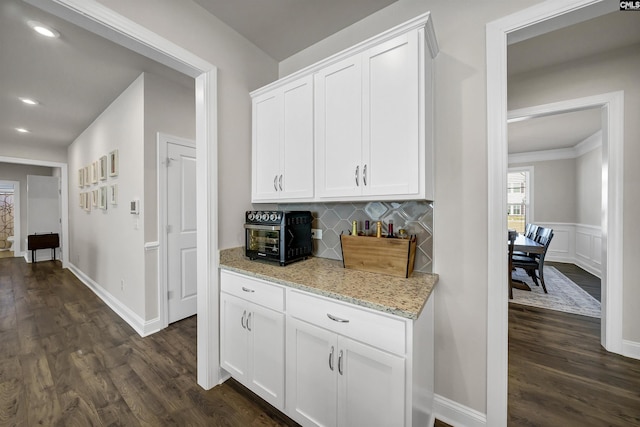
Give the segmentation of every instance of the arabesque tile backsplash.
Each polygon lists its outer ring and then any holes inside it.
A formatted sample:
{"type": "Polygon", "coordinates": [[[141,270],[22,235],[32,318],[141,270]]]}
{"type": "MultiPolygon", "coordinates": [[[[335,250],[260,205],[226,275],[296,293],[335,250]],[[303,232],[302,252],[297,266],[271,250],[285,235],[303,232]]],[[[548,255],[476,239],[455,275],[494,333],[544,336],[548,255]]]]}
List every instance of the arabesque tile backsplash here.
{"type": "Polygon", "coordinates": [[[392,220],[395,232],[403,228],[411,235],[417,235],[417,249],[414,270],[421,272],[432,272],[433,240],[433,203],[426,201],[408,201],[404,202],[386,202],[293,204],[279,205],[278,210],[310,210],[314,218],[313,227],[322,230],[323,235],[321,240],[314,240],[314,246],[313,255],[318,257],[342,260],[339,235],[343,232],[348,235],[353,220],[358,221],[358,228],[363,230],[366,219],[370,221],[372,230],[375,230],[375,221],[381,220],[383,224],[383,232],[386,232],[386,225],[392,220]]]}

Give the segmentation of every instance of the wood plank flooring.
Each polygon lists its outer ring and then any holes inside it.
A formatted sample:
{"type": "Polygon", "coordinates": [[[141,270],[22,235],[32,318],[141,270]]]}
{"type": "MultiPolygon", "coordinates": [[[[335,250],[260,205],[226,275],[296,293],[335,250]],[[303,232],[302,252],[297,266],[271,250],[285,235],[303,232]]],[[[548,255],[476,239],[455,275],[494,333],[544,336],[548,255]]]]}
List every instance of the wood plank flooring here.
{"type": "Polygon", "coordinates": [[[609,353],[600,346],[600,319],[515,304],[509,304],[509,394],[508,414],[510,426],[640,426],[640,361],[609,353]]]}
{"type": "Polygon", "coordinates": [[[579,286],[597,300],[601,302],[601,280],[596,276],[573,264],[568,263],[550,262],[545,262],[545,266],[547,265],[555,267],[559,271],[579,286]]]}
{"type": "Polygon", "coordinates": [[[58,262],[43,262],[28,264],[21,258],[0,259],[0,426],[170,426],[292,426],[297,425],[233,380],[207,391],[196,385],[196,316],[173,324],[168,329],[142,339],[122,320],[67,270],[62,270],[58,262]]]}

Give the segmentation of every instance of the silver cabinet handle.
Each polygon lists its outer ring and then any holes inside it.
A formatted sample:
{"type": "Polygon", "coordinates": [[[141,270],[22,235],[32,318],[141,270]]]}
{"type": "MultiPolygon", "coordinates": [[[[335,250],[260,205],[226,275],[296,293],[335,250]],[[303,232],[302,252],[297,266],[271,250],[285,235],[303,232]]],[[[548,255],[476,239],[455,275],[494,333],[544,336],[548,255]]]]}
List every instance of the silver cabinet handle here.
{"type": "Polygon", "coordinates": [[[332,345],[329,355],[329,367],[332,372],[334,369],[333,361],[334,353],[334,348],[332,345]]]}
{"type": "Polygon", "coordinates": [[[248,331],[252,331],[251,327],[250,322],[252,316],[252,312],[250,312],[247,317],[247,319],[246,323],[248,331]]]}
{"type": "Polygon", "coordinates": [[[340,318],[328,313],[327,312],[327,317],[336,322],[343,323],[349,323],[349,320],[347,319],[340,318]]]}
{"type": "Polygon", "coordinates": [[[245,329],[246,329],[245,323],[246,311],[246,309],[243,313],[243,314],[241,318],[241,324],[244,330],[245,329]]]}
{"type": "Polygon", "coordinates": [[[274,178],[273,184],[275,191],[278,191],[277,183],[278,175],[275,175],[274,178]]]}
{"type": "Polygon", "coordinates": [[[367,166],[365,163],[363,170],[363,183],[366,187],[367,183],[367,166]]]}
{"type": "Polygon", "coordinates": [[[339,353],[338,364],[338,371],[340,375],[343,375],[342,361],[343,359],[343,352],[341,349],[339,353]]]}
{"type": "Polygon", "coordinates": [[[355,170],[355,178],[356,186],[359,186],[359,165],[358,165],[355,170]]]}
{"type": "Polygon", "coordinates": [[[282,185],[282,181],[283,175],[281,174],[279,178],[279,188],[281,192],[283,189],[282,185]]]}
{"type": "Polygon", "coordinates": [[[251,293],[255,292],[255,290],[248,288],[247,288],[243,286],[242,289],[244,292],[248,292],[251,293]]]}

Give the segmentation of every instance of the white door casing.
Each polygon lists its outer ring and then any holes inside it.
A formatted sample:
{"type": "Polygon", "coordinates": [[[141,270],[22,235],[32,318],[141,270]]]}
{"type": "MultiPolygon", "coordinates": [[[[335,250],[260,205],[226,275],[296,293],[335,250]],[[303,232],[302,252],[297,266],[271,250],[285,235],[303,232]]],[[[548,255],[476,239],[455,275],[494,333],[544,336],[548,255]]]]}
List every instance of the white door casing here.
{"type": "MultiPolygon", "coordinates": [[[[218,174],[217,67],[183,48],[97,2],[90,2],[74,0],[25,0],[29,3],[128,48],[195,78],[197,165],[197,179],[200,184],[195,189],[197,195],[198,255],[197,281],[198,293],[197,308],[198,312],[197,381],[206,390],[218,384],[223,376],[219,362],[219,313],[214,307],[219,307],[218,206],[218,174]]],[[[68,194],[67,164],[20,159],[13,159],[15,163],[41,164],[61,167],[63,216],[63,267],[67,267],[68,251],[68,194]]]]}
{"type": "MultiPolygon", "coordinates": [[[[530,32],[529,36],[538,35],[550,30],[559,28],[610,12],[618,3],[599,0],[553,0],[544,2],[486,24],[487,91],[491,96],[487,97],[488,185],[488,245],[487,352],[487,401],[486,425],[498,427],[507,426],[508,346],[508,321],[507,278],[504,272],[507,267],[507,259],[501,256],[507,236],[507,228],[505,212],[506,201],[507,141],[507,37],[516,34],[530,32]]],[[[622,116],[612,121],[609,142],[609,185],[613,191],[609,195],[607,224],[609,228],[608,251],[609,262],[615,261],[609,267],[607,272],[610,276],[609,283],[622,282],[622,116]]],[[[621,341],[621,321],[622,311],[621,298],[616,298],[618,312],[616,324],[607,325],[615,330],[607,337],[614,341],[621,341]]],[[[614,109],[623,108],[616,101],[610,104],[614,109]]]]}
{"type": "Polygon", "coordinates": [[[186,142],[177,143],[170,140],[167,144],[167,157],[165,164],[167,171],[166,199],[167,205],[167,269],[168,309],[169,324],[195,314],[197,310],[197,247],[196,236],[197,232],[196,219],[196,195],[194,190],[196,185],[196,151],[193,145],[182,145],[186,142]]]}
{"type": "Polygon", "coordinates": [[[20,206],[21,208],[20,191],[20,181],[12,181],[0,180],[0,184],[12,185],[14,190],[14,242],[12,248],[13,253],[14,251],[14,257],[22,256],[21,228],[21,224],[20,217],[21,213],[20,206]]]}

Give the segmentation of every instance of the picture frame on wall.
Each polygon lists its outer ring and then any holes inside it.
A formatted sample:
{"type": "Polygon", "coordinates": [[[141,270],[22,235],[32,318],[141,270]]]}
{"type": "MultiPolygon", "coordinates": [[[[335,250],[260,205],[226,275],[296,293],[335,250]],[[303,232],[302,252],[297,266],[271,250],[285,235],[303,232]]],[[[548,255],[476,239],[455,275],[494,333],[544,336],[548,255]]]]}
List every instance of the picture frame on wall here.
{"type": "Polygon", "coordinates": [[[98,203],[99,203],[98,207],[101,209],[106,210],[107,208],[107,186],[101,186],[99,189],[99,195],[98,199],[99,199],[98,203]]]}
{"type": "Polygon", "coordinates": [[[78,170],[78,187],[82,188],[85,185],[84,180],[84,169],[82,168],[78,170]]]}
{"type": "Polygon", "coordinates": [[[88,165],[84,167],[84,182],[85,186],[90,186],[90,169],[88,165]]]}
{"type": "Polygon", "coordinates": [[[79,195],[79,206],[80,208],[84,208],[84,203],[85,194],[84,192],[80,192],[79,195]]]}
{"type": "Polygon", "coordinates": [[[118,149],[115,149],[109,153],[109,176],[114,177],[112,176],[117,176],[119,172],[119,160],[118,149]]]}
{"type": "Polygon", "coordinates": [[[107,171],[108,167],[107,163],[108,163],[106,155],[100,157],[98,171],[99,179],[103,181],[107,179],[107,171]]]}
{"type": "Polygon", "coordinates": [[[118,184],[113,184],[109,186],[109,204],[113,205],[117,205],[118,184]]]}
{"type": "Polygon", "coordinates": [[[93,207],[97,207],[98,205],[98,197],[99,199],[98,189],[95,189],[91,191],[91,204],[93,207]]]}
{"type": "Polygon", "coordinates": [[[85,195],[84,199],[84,209],[86,212],[90,212],[91,208],[91,196],[90,198],[91,193],[87,192],[83,194],[85,195]]]}
{"type": "Polygon", "coordinates": [[[91,182],[95,184],[96,183],[98,182],[98,177],[99,161],[94,161],[91,165],[91,182]]]}

